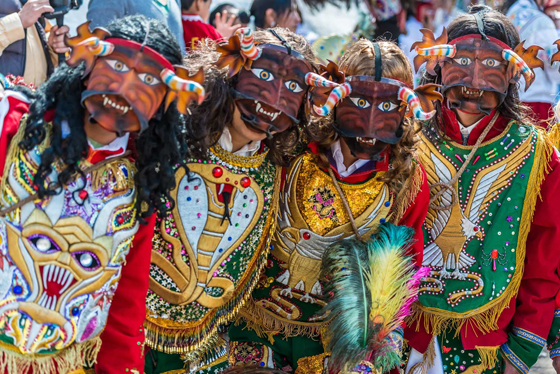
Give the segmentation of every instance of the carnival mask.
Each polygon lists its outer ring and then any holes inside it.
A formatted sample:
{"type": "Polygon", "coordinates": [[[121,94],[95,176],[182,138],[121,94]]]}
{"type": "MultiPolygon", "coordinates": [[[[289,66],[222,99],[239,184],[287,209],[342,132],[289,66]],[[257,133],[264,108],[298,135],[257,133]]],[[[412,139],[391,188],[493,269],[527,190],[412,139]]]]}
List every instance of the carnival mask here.
{"type": "Polygon", "coordinates": [[[418,54],[415,58],[414,63],[417,71],[423,63],[427,62],[426,69],[430,74],[435,75],[434,67],[439,64],[441,69],[442,88],[451,109],[456,109],[475,114],[480,112],[487,114],[503,103],[507,95],[510,84],[517,83],[523,74],[525,80],[525,90],[527,90],[534,80],[535,76],[533,69],[537,67],[543,68],[543,63],[537,56],[538,51],[543,49],[535,45],[525,49],[522,42],[513,51],[506,44],[495,38],[487,37],[483,33],[463,36],[447,43],[447,34],[445,29],[440,37],[436,40],[431,30],[423,29],[423,40],[413,44],[412,48],[416,50],[418,54]]]}
{"type": "Polygon", "coordinates": [[[199,71],[193,78],[184,67],[174,66],[159,53],[147,46],[130,40],[111,38],[108,31],[97,28],[91,33],[88,28],[89,22],[78,27],[78,36],[66,40],[67,45],[73,48],[71,55],[67,62],[69,66],[78,66],[82,61],[86,63],[87,87],[82,94],[82,101],[93,119],[102,127],[121,136],[126,132],[142,131],[148,128],[149,120],[154,117],[164,101],[167,108],[171,102],[178,98],[177,108],[185,115],[191,101],[196,99],[199,103],[204,99],[203,72],[199,71]]]}
{"type": "MultiPolygon", "coordinates": [[[[96,173],[90,173],[72,182],[60,193],[37,205],[33,202],[26,203],[18,212],[0,220],[0,325],[6,326],[0,331],[0,339],[13,346],[23,354],[47,354],[62,350],[74,342],[81,343],[97,337],[104,328],[113,294],[116,289],[122,265],[131,245],[132,238],[138,227],[134,205],[135,191],[130,186],[133,182],[132,167],[128,161],[117,159],[96,173]]],[[[27,181],[19,177],[25,166],[13,163],[8,176],[8,186],[19,200],[29,196],[27,181]]]]}
{"type": "MultiPolygon", "coordinates": [[[[427,120],[434,114],[432,100],[441,100],[441,95],[435,91],[438,86],[434,85],[421,86],[415,90],[410,89],[406,84],[395,79],[381,77],[381,71],[377,71],[377,76],[352,76],[344,78],[344,75],[333,73],[336,64],[330,62],[327,68],[330,72],[327,76],[331,77],[335,76],[338,82],[345,80],[329,92],[328,98],[324,99],[325,89],[320,89],[317,94],[314,90],[312,96],[315,114],[319,116],[325,116],[334,111],[334,121],[333,126],[337,132],[345,141],[355,156],[365,159],[375,159],[386,148],[387,144],[396,144],[403,135],[402,124],[405,115],[414,116],[421,120],[427,120]],[[428,114],[424,111],[423,107],[429,109],[428,114]],[[322,106],[315,105],[322,102],[322,106]]],[[[376,62],[376,66],[381,66],[381,53],[376,51],[376,56],[380,56],[376,62]]]]}
{"type": "Polygon", "coordinates": [[[314,75],[311,66],[301,54],[291,49],[286,41],[273,30],[270,31],[285,45],[265,44],[257,46],[254,42],[252,33],[250,29],[240,29],[231,37],[226,45],[218,46],[217,51],[222,54],[216,65],[221,68],[229,66],[229,77],[237,76],[237,82],[233,88],[234,96],[243,121],[252,129],[269,135],[273,132],[283,132],[295,124],[299,124],[297,117],[307,96],[308,88],[307,80],[310,75],[314,75]]]}

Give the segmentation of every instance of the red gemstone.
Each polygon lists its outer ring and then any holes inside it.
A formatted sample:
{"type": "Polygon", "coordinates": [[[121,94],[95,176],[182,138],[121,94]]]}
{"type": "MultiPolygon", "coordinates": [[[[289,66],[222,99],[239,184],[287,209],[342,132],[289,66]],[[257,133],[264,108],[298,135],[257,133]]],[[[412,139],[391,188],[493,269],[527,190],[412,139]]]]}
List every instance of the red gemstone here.
{"type": "Polygon", "coordinates": [[[251,182],[249,178],[247,177],[243,177],[241,180],[241,186],[244,188],[246,188],[250,186],[251,182]]]}
{"type": "Polygon", "coordinates": [[[499,254],[499,253],[497,249],[493,249],[495,250],[492,250],[491,254],[491,258],[493,259],[497,259],[499,254]]]}
{"type": "Polygon", "coordinates": [[[312,237],[311,236],[309,232],[304,232],[303,235],[303,239],[308,240],[312,237]]]}
{"type": "Polygon", "coordinates": [[[215,167],[212,171],[213,176],[217,178],[221,177],[223,174],[223,169],[220,167],[215,167]]]}
{"type": "Polygon", "coordinates": [[[479,231],[479,227],[478,226],[474,226],[473,229],[474,232],[478,232],[479,231]]]}
{"type": "Polygon", "coordinates": [[[124,223],[124,218],[122,216],[118,216],[116,219],[117,223],[120,225],[124,223]]]}
{"type": "Polygon", "coordinates": [[[83,200],[87,199],[88,195],[88,192],[85,190],[81,190],[78,195],[81,200],[83,200]]]}

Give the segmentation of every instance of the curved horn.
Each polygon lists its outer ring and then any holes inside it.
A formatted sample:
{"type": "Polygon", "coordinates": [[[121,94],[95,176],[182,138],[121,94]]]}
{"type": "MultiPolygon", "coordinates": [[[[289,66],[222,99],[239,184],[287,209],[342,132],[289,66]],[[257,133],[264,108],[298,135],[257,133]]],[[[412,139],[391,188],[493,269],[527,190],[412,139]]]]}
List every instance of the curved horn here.
{"type": "Polygon", "coordinates": [[[308,86],[318,87],[333,88],[338,86],[339,84],[331,81],[315,73],[310,72],[308,73],[307,73],[305,77],[305,81],[308,86]]]}
{"type": "Polygon", "coordinates": [[[402,87],[399,89],[398,96],[399,100],[406,102],[408,106],[412,112],[415,118],[420,119],[418,120],[424,121],[428,120],[433,117],[436,112],[435,110],[427,113],[423,111],[419,98],[415,92],[411,89],[407,87],[402,87]]]}
{"type": "Polygon", "coordinates": [[[254,43],[253,33],[252,33],[251,29],[247,28],[241,28],[234,33],[239,36],[240,41],[241,51],[244,56],[251,60],[257,60],[261,54],[261,50],[256,47],[254,43]]]}
{"type": "Polygon", "coordinates": [[[98,38],[94,36],[87,39],[79,43],[78,45],[83,45],[87,46],[92,53],[97,56],[106,56],[110,54],[114,51],[114,44],[104,41],[103,41],[98,38]]]}
{"type": "Polygon", "coordinates": [[[198,83],[194,81],[183,79],[177,76],[172,70],[168,69],[164,69],[161,73],[161,77],[164,83],[174,91],[179,92],[192,92],[196,94],[198,104],[202,103],[204,99],[205,95],[205,90],[203,86],[198,83]]]}
{"type": "Polygon", "coordinates": [[[352,92],[351,84],[347,82],[338,86],[332,90],[325,104],[321,107],[314,106],[314,110],[317,115],[322,117],[328,115],[338,103],[352,92]]]}
{"type": "Polygon", "coordinates": [[[520,69],[527,83],[527,85],[531,83],[535,76],[535,74],[532,70],[523,59],[512,50],[510,49],[504,49],[502,52],[502,57],[507,61],[514,64],[518,69],[520,69]]]}
{"type": "Polygon", "coordinates": [[[443,44],[441,45],[437,45],[432,47],[422,48],[416,47],[415,50],[419,56],[435,56],[450,57],[454,57],[456,53],[456,46],[447,44],[443,44]]]}

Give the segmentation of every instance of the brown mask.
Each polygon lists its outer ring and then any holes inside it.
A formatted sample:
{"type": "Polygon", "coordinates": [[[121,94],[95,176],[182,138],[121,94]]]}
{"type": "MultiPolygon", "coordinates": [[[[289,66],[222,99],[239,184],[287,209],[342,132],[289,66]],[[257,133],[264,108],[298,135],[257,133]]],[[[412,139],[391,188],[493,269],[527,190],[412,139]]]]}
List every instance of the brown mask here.
{"type": "Polygon", "coordinates": [[[148,126],[148,122],[155,114],[160,107],[167,92],[167,87],[160,76],[161,70],[168,67],[169,63],[163,64],[160,58],[154,54],[146,53],[146,47],[143,52],[137,48],[136,43],[119,39],[108,39],[115,47],[114,52],[105,57],[99,57],[96,61],[90,74],[87,84],[87,89],[82,94],[82,102],[96,122],[106,130],[116,132],[120,137],[123,133],[145,130],[148,126]]]}
{"type": "Polygon", "coordinates": [[[297,117],[306,97],[308,87],[305,80],[306,74],[313,71],[309,64],[302,55],[295,51],[289,50],[282,46],[271,44],[264,44],[258,47],[263,49],[260,56],[252,62],[250,67],[242,68],[237,76],[237,82],[233,89],[237,106],[241,113],[242,118],[249,128],[269,134],[273,132],[283,132],[293,125],[299,123],[297,117]]]}

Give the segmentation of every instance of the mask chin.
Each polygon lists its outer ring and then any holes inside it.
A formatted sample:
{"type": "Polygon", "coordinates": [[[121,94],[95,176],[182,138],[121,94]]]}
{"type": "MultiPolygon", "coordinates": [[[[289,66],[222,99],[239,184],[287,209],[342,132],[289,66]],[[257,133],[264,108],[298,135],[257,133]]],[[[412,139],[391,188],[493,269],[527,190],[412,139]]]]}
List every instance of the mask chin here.
{"type": "Polygon", "coordinates": [[[467,113],[474,114],[482,113],[483,114],[488,115],[494,110],[502,104],[506,96],[507,95],[492,88],[478,89],[463,85],[454,85],[452,86],[444,86],[443,93],[448,103],[449,108],[452,109],[460,110],[467,113]]]}
{"type": "Polygon", "coordinates": [[[361,142],[356,138],[352,137],[344,137],[342,138],[350,150],[352,155],[360,159],[369,160],[379,162],[384,160],[385,158],[384,152],[387,148],[388,144],[378,140],[372,145],[361,142]]]}

